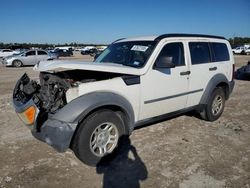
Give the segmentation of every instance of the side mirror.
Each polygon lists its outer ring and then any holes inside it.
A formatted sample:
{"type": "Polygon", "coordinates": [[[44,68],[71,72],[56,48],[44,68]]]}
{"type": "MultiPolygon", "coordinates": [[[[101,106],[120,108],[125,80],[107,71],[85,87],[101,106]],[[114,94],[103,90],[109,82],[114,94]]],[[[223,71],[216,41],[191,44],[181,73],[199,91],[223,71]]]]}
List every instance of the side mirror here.
{"type": "Polygon", "coordinates": [[[156,69],[163,68],[174,68],[175,66],[175,64],[173,62],[173,57],[167,56],[163,57],[165,56],[161,57],[159,57],[156,61],[154,68],[156,69]]]}

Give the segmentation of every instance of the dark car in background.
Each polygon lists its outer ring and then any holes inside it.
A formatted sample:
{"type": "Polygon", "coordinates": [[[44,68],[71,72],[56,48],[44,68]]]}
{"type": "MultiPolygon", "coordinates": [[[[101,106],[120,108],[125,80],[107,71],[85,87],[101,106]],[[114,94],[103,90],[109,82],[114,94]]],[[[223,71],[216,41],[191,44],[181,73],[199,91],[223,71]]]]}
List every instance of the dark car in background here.
{"type": "Polygon", "coordinates": [[[54,49],[56,50],[49,52],[55,56],[60,57],[66,57],[74,55],[72,54],[74,53],[70,50],[62,49],[54,49]]]}
{"type": "Polygon", "coordinates": [[[86,48],[82,50],[81,49],[81,54],[84,55],[88,55],[95,56],[98,52],[97,48],[86,48]]]}

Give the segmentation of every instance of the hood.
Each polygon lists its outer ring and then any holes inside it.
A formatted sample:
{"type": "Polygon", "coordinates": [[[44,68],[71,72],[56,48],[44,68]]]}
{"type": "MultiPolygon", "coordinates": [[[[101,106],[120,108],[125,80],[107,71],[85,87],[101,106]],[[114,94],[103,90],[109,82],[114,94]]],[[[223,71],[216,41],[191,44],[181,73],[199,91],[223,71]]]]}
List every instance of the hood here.
{"type": "Polygon", "coordinates": [[[141,75],[140,69],[135,68],[121,65],[112,63],[105,63],[87,62],[75,61],[69,60],[71,61],[65,60],[51,60],[49,61],[42,61],[35,65],[33,69],[37,71],[54,72],[58,72],[68,70],[75,70],[73,69],[80,70],[85,70],[103,72],[108,72],[125,74],[132,75],[141,75]]]}

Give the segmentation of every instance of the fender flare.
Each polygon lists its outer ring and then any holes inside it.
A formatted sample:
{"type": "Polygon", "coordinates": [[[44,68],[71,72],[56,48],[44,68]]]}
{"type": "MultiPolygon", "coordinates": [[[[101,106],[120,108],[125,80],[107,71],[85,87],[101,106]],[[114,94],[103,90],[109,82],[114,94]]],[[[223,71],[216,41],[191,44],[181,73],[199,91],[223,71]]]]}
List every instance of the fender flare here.
{"type": "Polygon", "coordinates": [[[120,108],[125,114],[127,118],[127,127],[125,127],[127,130],[129,135],[131,133],[134,127],[135,118],[134,117],[134,111],[129,101],[123,97],[117,94],[109,92],[93,92],[81,96],[73,100],[67,104],[55,114],[53,115],[53,119],[77,125],[90,113],[96,109],[106,106],[115,106],[120,108]]]}
{"type": "MultiPolygon", "coordinates": [[[[207,103],[209,98],[216,87],[216,86],[220,84],[225,84],[229,89],[229,82],[225,75],[221,74],[217,74],[213,76],[208,83],[204,92],[201,98],[200,103],[202,105],[208,104],[207,103]]],[[[226,94],[226,98],[228,98],[228,91],[226,94]]]]}

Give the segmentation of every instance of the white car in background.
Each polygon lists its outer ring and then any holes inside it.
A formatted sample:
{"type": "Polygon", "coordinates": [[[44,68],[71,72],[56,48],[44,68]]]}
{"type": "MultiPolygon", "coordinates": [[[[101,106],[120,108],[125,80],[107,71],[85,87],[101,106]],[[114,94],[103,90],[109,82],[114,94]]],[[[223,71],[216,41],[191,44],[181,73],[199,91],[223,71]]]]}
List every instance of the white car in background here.
{"type": "Polygon", "coordinates": [[[250,55],[250,47],[248,47],[245,51],[246,56],[247,55],[250,55]]]}
{"type": "Polygon", "coordinates": [[[54,54],[48,52],[44,50],[28,50],[15,55],[9,56],[4,58],[2,63],[6,66],[22,67],[23,66],[29,65],[34,65],[41,61],[43,61],[57,59],[57,56],[54,54]]]}
{"type": "Polygon", "coordinates": [[[243,54],[245,49],[242,45],[241,47],[237,47],[232,49],[233,54],[243,54]]]}
{"type": "Polygon", "coordinates": [[[108,46],[98,46],[97,49],[99,52],[103,52],[107,47],[108,46]]]}
{"type": "Polygon", "coordinates": [[[0,58],[2,58],[13,55],[13,54],[18,53],[18,51],[14,51],[10,49],[0,49],[0,58]]]}

